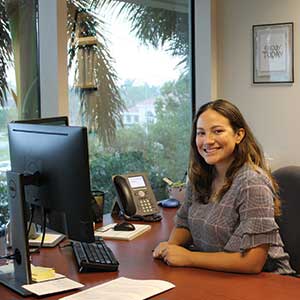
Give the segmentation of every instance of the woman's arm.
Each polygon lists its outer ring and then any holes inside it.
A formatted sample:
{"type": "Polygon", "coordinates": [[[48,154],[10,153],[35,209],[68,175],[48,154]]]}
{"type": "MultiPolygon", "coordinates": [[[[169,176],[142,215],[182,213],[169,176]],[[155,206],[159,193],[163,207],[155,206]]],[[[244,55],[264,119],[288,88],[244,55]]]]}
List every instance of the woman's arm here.
{"type": "Polygon", "coordinates": [[[185,228],[178,228],[174,227],[172,231],[168,240],[168,241],[163,242],[159,243],[157,247],[154,249],[153,253],[153,257],[156,258],[161,258],[161,254],[164,249],[169,245],[173,245],[184,246],[190,243],[192,239],[191,235],[189,230],[185,228]]]}
{"type": "Polygon", "coordinates": [[[251,273],[253,274],[261,272],[267,257],[269,246],[267,243],[248,250],[242,253],[238,252],[198,252],[190,251],[180,246],[168,244],[161,250],[159,257],[165,261],[168,265],[175,266],[196,267],[220,271],[242,273],[251,273]]]}
{"type": "Polygon", "coordinates": [[[184,246],[191,243],[192,239],[191,234],[189,230],[185,228],[178,228],[174,227],[172,231],[168,240],[168,243],[171,244],[184,246]]]}

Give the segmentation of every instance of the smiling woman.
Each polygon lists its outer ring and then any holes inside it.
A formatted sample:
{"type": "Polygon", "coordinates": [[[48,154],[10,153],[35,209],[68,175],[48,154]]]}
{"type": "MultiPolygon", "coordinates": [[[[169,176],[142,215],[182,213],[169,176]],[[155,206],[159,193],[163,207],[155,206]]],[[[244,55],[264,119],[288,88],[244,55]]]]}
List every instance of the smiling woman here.
{"type": "Polygon", "coordinates": [[[219,99],[203,105],[198,111],[194,119],[192,130],[189,174],[189,181],[185,201],[178,211],[175,222],[175,226],[167,242],[159,243],[154,252],[154,257],[163,259],[168,265],[196,267],[221,271],[243,273],[258,273],[262,270],[286,274],[294,273],[289,264],[288,257],[283,249],[278,226],[275,221],[274,216],[278,213],[279,203],[277,196],[277,187],[264,161],[262,152],[249,127],[237,107],[228,101],[219,99]],[[195,251],[190,251],[191,245],[195,251]]]}

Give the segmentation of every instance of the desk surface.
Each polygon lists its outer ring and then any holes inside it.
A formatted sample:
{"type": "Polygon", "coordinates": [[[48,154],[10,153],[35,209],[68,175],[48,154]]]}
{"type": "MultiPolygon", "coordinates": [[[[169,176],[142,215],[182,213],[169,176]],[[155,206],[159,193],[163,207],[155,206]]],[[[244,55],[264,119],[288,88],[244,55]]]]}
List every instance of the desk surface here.
{"type": "MultiPolygon", "coordinates": [[[[119,270],[116,272],[78,273],[72,251],[70,247],[63,248],[43,249],[40,254],[32,255],[33,264],[44,266],[54,267],[57,272],[64,274],[72,279],[85,284],[85,289],[110,280],[123,276],[134,279],[160,279],[169,281],[177,286],[173,289],[150,299],[161,299],[170,300],[174,299],[221,300],[258,300],[262,299],[283,300],[289,300],[300,299],[300,279],[296,278],[268,273],[262,273],[258,275],[244,275],[210,271],[193,268],[181,268],[169,267],[159,260],[152,259],[152,249],[161,241],[167,239],[173,225],[173,216],[176,209],[163,209],[163,221],[151,224],[153,228],[139,237],[131,241],[106,241],[108,245],[112,250],[120,263],[119,270]]],[[[0,290],[1,300],[7,300],[20,299],[20,296],[2,285],[0,285],[0,290]]],[[[73,293],[74,292],[62,293],[42,298],[34,297],[26,297],[26,299],[45,299],[54,300],[73,293]]],[[[109,215],[105,215],[104,224],[113,222],[109,215]]]]}

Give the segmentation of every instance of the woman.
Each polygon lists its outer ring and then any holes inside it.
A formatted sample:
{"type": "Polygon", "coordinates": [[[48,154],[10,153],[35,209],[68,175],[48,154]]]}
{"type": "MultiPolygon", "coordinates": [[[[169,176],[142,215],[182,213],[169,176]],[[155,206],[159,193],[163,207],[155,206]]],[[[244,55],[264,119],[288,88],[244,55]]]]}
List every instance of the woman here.
{"type": "Polygon", "coordinates": [[[289,257],[283,250],[283,246],[274,216],[280,213],[280,204],[277,196],[277,187],[265,163],[262,152],[251,131],[238,108],[226,100],[217,100],[203,105],[197,113],[193,122],[189,171],[189,181],[185,201],[177,213],[175,220],[175,226],[167,242],[160,243],[153,252],[153,256],[164,260],[168,265],[177,266],[197,267],[220,271],[243,273],[258,273],[263,270],[286,274],[294,273],[289,264],[289,257]]]}

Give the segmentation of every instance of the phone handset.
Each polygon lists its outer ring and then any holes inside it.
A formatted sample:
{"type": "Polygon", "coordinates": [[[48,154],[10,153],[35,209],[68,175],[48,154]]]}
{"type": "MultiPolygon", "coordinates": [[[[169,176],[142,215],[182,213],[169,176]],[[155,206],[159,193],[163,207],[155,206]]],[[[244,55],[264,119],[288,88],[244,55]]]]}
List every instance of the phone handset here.
{"type": "Polygon", "coordinates": [[[130,190],[125,178],[119,175],[116,175],[113,179],[114,184],[115,186],[120,200],[119,203],[121,210],[125,211],[129,216],[134,215],[136,212],[136,206],[135,208],[133,197],[130,190]]]}

